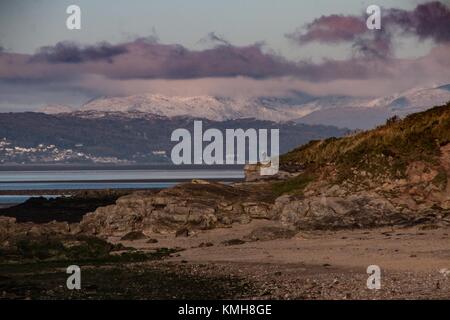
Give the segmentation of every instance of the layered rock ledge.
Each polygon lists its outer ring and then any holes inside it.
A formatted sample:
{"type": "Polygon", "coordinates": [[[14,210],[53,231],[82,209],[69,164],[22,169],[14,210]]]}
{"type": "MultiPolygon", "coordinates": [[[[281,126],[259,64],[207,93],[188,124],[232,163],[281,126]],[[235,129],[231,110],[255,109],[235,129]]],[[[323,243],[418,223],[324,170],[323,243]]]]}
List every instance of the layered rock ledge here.
{"type": "Polygon", "coordinates": [[[202,181],[194,181],[155,193],[141,191],[119,198],[114,205],[99,208],[94,212],[85,215],[78,227],[78,232],[102,236],[121,235],[134,231],[140,231],[146,234],[157,233],[176,233],[181,230],[187,230],[177,234],[184,235],[200,230],[230,227],[234,224],[246,224],[255,219],[279,220],[285,227],[297,229],[323,229],[368,228],[388,226],[408,226],[424,224],[436,227],[450,225],[450,209],[438,206],[435,202],[423,202],[418,206],[412,195],[406,194],[391,196],[371,190],[365,190],[353,192],[339,186],[318,186],[313,183],[301,194],[287,194],[274,198],[269,192],[263,193],[271,184],[245,184],[227,185],[219,183],[202,181]]]}

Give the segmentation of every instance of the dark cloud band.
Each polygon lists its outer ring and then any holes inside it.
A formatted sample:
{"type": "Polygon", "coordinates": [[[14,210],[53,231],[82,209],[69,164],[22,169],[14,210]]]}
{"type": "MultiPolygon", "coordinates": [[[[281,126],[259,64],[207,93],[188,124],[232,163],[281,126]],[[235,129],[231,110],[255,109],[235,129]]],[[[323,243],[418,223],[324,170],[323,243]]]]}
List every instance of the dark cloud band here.
{"type": "Polygon", "coordinates": [[[33,62],[66,63],[80,63],[92,61],[104,60],[111,62],[113,57],[126,53],[128,49],[123,45],[111,45],[108,43],[102,43],[92,46],[81,47],[74,43],[68,42],[61,42],[53,46],[42,47],[30,60],[33,62]]]}

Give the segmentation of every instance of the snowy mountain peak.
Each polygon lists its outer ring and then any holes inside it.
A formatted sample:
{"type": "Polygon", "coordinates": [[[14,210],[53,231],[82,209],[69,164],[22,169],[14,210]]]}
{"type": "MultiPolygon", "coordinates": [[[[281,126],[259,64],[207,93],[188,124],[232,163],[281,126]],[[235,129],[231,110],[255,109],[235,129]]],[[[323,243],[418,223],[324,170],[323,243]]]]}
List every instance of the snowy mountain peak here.
{"type": "Polygon", "coordinates": [[[187,97],[173,96],[166,96],[158,94],[142,94],[123,97],[117,97],[97,99],[85,104],[79,111],[107,111],[124,112],[137,111],[162,115],[170,117],[177,116],[184,116],[199,117],[214,120],[224,120],[240,118],[257,118],[263,120],[284,121],[291,120],[302,117],[310,111],[302,109],[300,105],[287,105],[282,99],[275,99],[262,103],[256,98],[232,98],[208,96],[193,96],[187,97]]]}
{"type": "Polygon", "coordinates": [[[368,128],[381,123],[394,114],[401,116],[424,110],[430,107],[447,103],[450,99],[450,85],[440,85],[427,88],[413,88],[403,92],[384,97],[372,98],[341,96],[313,96],[299,92],[294,92],[289,96],[269,97],[237,98],[209,96],[167,96],[159,94],[144,94],[121,97],[103,97],[88,102],[78,111],[105,112],[117,112],[126,113],[135,112],[139,114],[145,113],[169,117],[182,116],[211,119],[219,121],[242,118],[253,118],[280,122],[293,120],[313,124],[325,124],[343,126],[350,128],[368,128]]]}

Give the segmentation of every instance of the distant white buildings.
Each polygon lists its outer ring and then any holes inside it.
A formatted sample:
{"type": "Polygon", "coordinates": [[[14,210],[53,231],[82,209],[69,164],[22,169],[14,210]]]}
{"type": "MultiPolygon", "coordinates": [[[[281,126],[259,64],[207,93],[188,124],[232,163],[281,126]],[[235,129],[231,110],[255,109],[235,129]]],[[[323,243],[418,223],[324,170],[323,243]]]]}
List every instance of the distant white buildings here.
{"type": "Polygon", "coordinates": [[[166,156],[166,151],[162,150],[155,150],[151,152],[153,153],[152,154],[156,156],[166,156]]]}
{"type": "MultiPolygon", "coordinates": [[[[119,159],[115,157],[98,157],[87,154],[79,150],[75,151],[71,149],[59,149],[54,144],[46,145],[42,143],[39,144],[35,147],[31,147],[15,146],[5,138],[0,138],[0,163],[53,163],[82,162],[105,163],[129,163],[129,161],[119,159]]],[[[76,144],[75,147],[82,147],[84,144],[76,144]]]]}
{"type": "Polygon", "coordinates": [[[57,148],[54,144],[47,145],[44,143],[40,143],[33,147],[25,146],[15,145],[6,138],[0,138],[0,163],[4,164],[7,163],[13,164],[26,163],[91,163],[114,164],[126,164],[139,162],[142,159],[149,159],[149,157],[157,157],[160,159],[167,159],[166,151],[162,150],[154,150],[145,154],[138,153],[134,155],[132,160],[121,159],[113,156],[97,156],[90,154],[84,152],[82,143],[76,143],[72,149],[57,148]]]}

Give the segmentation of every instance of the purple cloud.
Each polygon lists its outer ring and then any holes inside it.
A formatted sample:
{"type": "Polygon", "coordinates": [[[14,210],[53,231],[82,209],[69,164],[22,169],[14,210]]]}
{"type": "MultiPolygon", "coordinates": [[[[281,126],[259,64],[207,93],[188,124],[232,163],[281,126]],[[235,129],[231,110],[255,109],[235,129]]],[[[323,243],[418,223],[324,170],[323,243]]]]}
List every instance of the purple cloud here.
{"type": "Polygon", "coordinates": [[[415,9],[411,11],[396,9],[389,9],[386,15],[385,22],[389,25],[397,26],[403,32],[414,35],[423,40],[426,39],[433,39],[435,42],[440,43],[450,42],[450,7],[441,2],[435,1],[419,5],[415,9]]]}
{"type": "Polygon", "coordinates": [[[341,61],[327,60],[320,63],[290,61],[278,55],[265,51],[262,45],[258,43],[246,46],[234,46],[214,33],[209,33],[208,38],[216,46],[202,50],[191,50],[179,45],[161,44],[155,37],[137,39],[133,41],[114,45],[105,42],[88,46],[83,46],[68,42],[62,42],[39,49],[35,54],[31,55],[0,51],[0,81],[69,81],[93,75],[116,80],[139,79],[189,79],[247,77],[255,79],[264,79],[289,76],[310,81],[331,81],[337,79],[363,79],[385,76],[390,73],[391,64],[386,60],[394,60],[392,38],[395,33],[414,34],[420,39],[432,39],[439,43],[446,43],[450,41],[450,8],[439,2],[429,2],[418,6],[412,10],[389,9],[383,11],[382,22],[382,30],[367,30],[364,16],[347,16],[339,15],[323,16],[306,25],[303,30],[299,30],[287,36],[301,45],[315,41],[329,43],[347,42],[352,44],[353,54],[349,59],[341,61]]]}
{"type": "Polygon", "coordinates": [[[344,41],[353,41],[360,35],[366,32],[367,28],[365,24],[365,20],[361,17],[338,15],[332,15],[328,16],[323,16],[314,20],[303,28],[299,29],[292,33],[286,35],[287,38],[301,45],[309,43],[314,41],[326,43],[338,43],[344,41]]]}
{"type": "Polygon", "coordinates": [[[126,53],[127,51],[126,47],[122,45],[114,45],[104,42],[96,45],[83,47],[71,42],[60,42],[53,46],[48,46],[40,48],[36,54],[31,57],[30,61],[35,62],[64,63],[80,63],[92,61],[105,60],[111,63],[113,57],[126,53]]]}
{"type": "Polygon", "coordinates": [[[365,55],[372,58],[384,58],[389,57],[392,53],[392,38],[395,32],[417,36],[420,40],[431,39],[438,43],[443,43],[450,42],[450,8],[442,3],[437,1],[418,5],[415,9],[410,11],[399,9],[390,9],[382,10],[382,29],[374,31],[370,30],[366,27],[366,15],[354,16],[335,15],[323,16],[314,20],[310,23],[292,33],[286,35],[287,38],[300,45],[304,45],[313,42],[327,43],[334,44],[345,42],[350,42],[357,53],[365,55]]]}
{"type": "Polygon", "coordinates": [[[180,45],[169,45],[143,39],[138,39],[132,42],[115,45],[103,43],[92,46],[81,47],[73,43],[62,42],[55,45],[42,48],[34,55],[29,55],[10,53],[0,53],[0,79],[58,79],[71,78],[87,74],[95,74],[114,79],[182,79],[212,77],[230,77],[243,76],[257,79],[289,75],[298,75],[299,71],[296,64],[276,55],[264,52],[260,44],[238,47],[228,44],[222,44],[210,49],[196,51],[188,49],[180,45]]]}

